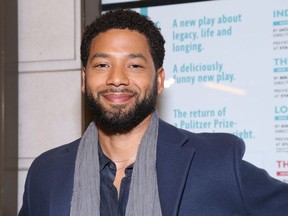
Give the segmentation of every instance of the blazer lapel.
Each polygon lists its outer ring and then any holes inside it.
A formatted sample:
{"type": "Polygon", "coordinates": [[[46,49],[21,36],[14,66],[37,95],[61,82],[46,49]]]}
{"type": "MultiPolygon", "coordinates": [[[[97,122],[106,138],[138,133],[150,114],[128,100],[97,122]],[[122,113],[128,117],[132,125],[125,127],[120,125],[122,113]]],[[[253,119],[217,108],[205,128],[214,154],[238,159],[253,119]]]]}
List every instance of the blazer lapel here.
{"type": "Polygon", "coordinates": [[[188,142],[188,137],[184,134],[170,125],[160,120],[158,137],[157,152],[157,177],[159,194],[162,212],[163,216],[176,216],[178,213],[181,200],[186,181],[193,157],[195,152],[192,144],[184,145],[188,142]]]}

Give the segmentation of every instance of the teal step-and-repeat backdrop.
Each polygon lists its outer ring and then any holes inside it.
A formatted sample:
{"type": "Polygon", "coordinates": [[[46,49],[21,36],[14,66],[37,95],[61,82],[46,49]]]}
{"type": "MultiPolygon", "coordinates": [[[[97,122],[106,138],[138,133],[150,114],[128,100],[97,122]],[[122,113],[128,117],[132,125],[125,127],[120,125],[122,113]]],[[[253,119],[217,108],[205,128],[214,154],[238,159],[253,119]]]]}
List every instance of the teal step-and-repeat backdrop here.
{"type": "Polygon", "coordinates": [[[149,16],[160,28],[166,40],[166,56],[164,67],[166,72],[165,91],[160,98],[159,111],[162,118],[175,126],[195,132],[230,132],[240,137],[246,142],[246,153],[244,158],[257,166],[265,168],[272,176],[288,183],[288,5],[287,0],[223,0],[219,1],[208,1],[135,9],[149,16]]]}

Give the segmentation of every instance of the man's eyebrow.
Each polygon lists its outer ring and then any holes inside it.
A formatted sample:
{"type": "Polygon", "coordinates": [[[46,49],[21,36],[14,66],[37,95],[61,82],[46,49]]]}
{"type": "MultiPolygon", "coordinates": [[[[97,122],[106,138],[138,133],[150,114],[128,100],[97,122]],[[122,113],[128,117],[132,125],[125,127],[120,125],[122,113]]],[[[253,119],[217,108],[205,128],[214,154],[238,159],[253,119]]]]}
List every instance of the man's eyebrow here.
{"type": "Polygon", "coordinates": [[[145,56],[140,53],[132,53],[127,55],[129,56],[127,57],[132,58],[140,58],[143,59],[146,63],[147,61],[147,60],[145,56]]]}
{"type": "Polygon", "coordinates": [[[91,60],[93,60],[95,58],[105,58],[109,57],[109,55],[104,53],[96,53],[92,55],[91,60]]]}
{"type": "MultiPolygon", "coordinates": [[[[146,63],[147,61],[147,59],[143,54],[139,53],[131,53],[127,55],[127,57],[133,59],[138,58],[143,59],[146,63]]],[[[93,54],[90,60],[91,61],[96,58],[109,58],[110,56],[109,54],[103,53],[96,53],[94,54],[93,54]]]]}

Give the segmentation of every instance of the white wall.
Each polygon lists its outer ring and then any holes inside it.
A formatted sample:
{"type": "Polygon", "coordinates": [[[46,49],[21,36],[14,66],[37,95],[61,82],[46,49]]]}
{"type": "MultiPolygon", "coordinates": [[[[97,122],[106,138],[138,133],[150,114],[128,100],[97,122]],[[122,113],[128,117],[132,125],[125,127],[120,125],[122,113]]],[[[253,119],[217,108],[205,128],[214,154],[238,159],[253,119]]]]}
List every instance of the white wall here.
{"type": "Polygon", "coordinates": [[[81,30],[80,26],[81,18],[80,14],[81,12],[79,0],[18,0],[19,44],[19,184],[18,209],[22,204],[22,197],[24,189],[24,184],[28,169],[35,157],[47,150],[72,141],[81,136],[81,80],[80,46],[81,30]]]}

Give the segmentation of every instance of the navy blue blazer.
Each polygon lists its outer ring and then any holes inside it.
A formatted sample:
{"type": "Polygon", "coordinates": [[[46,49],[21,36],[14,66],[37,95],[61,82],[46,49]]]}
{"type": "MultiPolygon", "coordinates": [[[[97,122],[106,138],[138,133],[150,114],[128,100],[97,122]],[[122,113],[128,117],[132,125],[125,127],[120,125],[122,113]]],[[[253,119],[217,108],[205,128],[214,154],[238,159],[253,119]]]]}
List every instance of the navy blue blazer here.
{"type": "MultiPolygon", "coordinates": [[[[163,216],[230,216],[235,215],[244,216],[248,215],[259,216],[288,216],[288,184],[279,181],[269,176],[266,171],[258,168],[249,163],[242,160],[245,148],[243,141],[233,135],[220,133],[208,133],[196,134],[176,128],[160,120],[157,151],[157,175],[161,207],[163,216]]],[[[72,194],[74,166],[79,139],[71,143],[48,151],[34,160],[29,170],[26,181],[22,207],[18,216],[68,216],[70,211],[70,205],[72,194]]]]}

